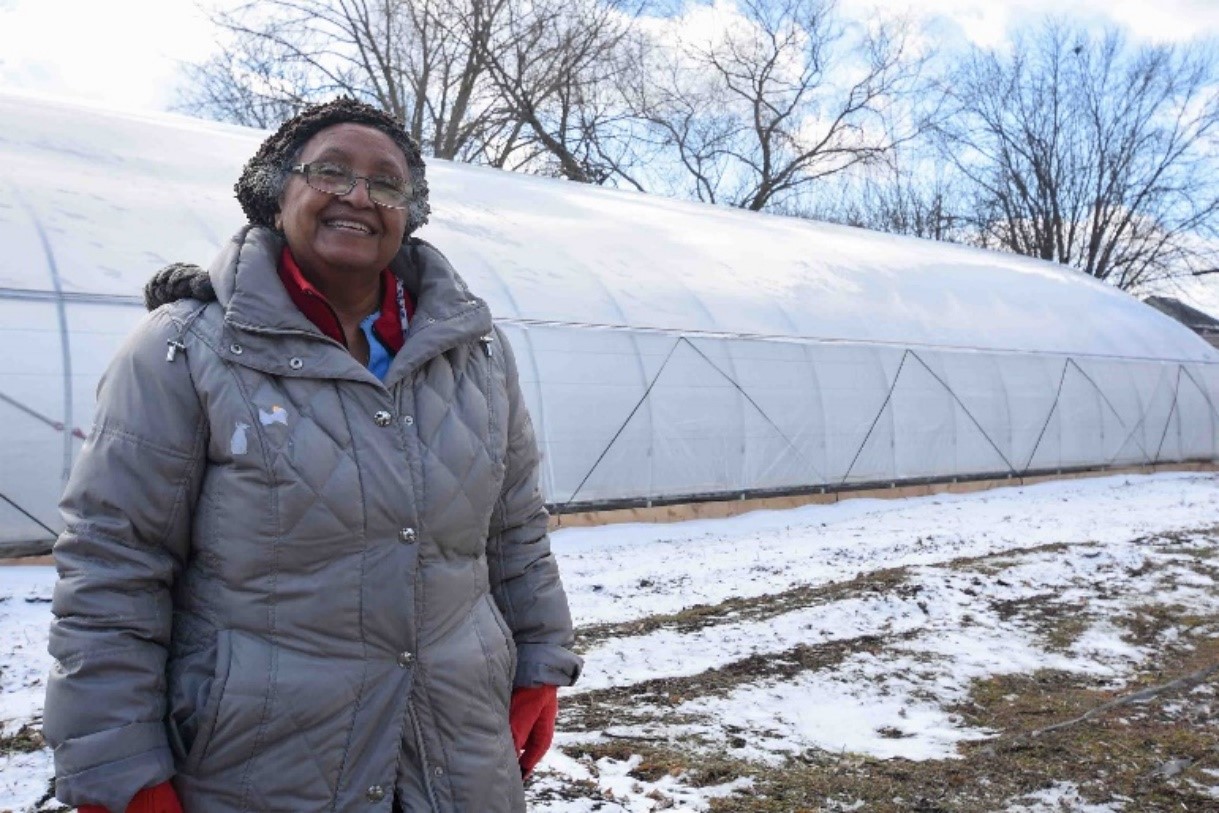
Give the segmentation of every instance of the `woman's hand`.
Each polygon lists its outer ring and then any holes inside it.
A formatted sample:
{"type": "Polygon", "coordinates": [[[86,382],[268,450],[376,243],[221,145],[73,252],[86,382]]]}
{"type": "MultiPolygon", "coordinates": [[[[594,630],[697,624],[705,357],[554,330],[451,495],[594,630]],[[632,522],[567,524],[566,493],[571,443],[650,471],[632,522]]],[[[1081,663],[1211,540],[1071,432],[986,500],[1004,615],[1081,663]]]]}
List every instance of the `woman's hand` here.
{"type": "MultiPolygon", "coordinates": [[[[167,781],[155,786],[143,789],[134,796],[126,809],[125,813],[184,813],[172,784],[167,781]]],[[[78,813],[109,813],[107,809],[101,806],[84,804],[77,808],[78,813]]]]}
{"type": "Polygon", "coordinates": [[[557,687],[552,685],[543,685],[534,687],[519,687],[513,690],[509,712],[509,720],[514,743],[523,777],[527,778],[551,745],[557,717],[557,687]]]}

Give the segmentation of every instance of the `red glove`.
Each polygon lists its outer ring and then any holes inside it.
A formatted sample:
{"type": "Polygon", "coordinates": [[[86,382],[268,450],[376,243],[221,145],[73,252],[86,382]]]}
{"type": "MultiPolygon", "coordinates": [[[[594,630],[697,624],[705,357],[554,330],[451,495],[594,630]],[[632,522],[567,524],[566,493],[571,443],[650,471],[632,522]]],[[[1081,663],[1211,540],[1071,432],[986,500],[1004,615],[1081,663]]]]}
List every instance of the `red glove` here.
{"type": "MultiPolygon", "coordinates": [[[[158,785],[140,790],[133,798],[126,809],[125,813],[184,813],[181,805],[171,783],[167,781],[158,785]]],[[[83,804],[77,808],[78,813],[110,813],[107,809],[98,805],[83,804]]]]}
{"type": "Polygon", "coordinates": [[[549,684],[535,687],[518,687],[513,690],[509,712],[509,722],[523,778],[527,778],[551,745],[557,716],[557,687],[549,684]]]}

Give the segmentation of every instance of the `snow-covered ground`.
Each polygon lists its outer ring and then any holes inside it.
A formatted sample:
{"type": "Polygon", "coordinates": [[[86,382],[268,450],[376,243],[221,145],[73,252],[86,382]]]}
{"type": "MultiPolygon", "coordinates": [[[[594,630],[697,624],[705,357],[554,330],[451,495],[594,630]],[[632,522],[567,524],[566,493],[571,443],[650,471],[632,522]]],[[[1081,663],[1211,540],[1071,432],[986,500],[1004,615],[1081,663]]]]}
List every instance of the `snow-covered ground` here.
{"type": "MultiPolygon", "coordinates": [[[[713,798],[749,792],[751,779],[741,776],[695,787],[676,774],[640,779],[639,757],[579,759],[581,742],[684,742],[760,766],[780,764],[787,756],[817,751],[919,760],[952,759],[961,743],[992,737],[995,732],[971,725],[958,711],[975,679],[1054,668],[1119,688],[1152,653],[1123,631],[1120,621],[1147,604],[1172,606],[1200,617],[1219,615],[1219,593],[1208,569],[1191,566],[1202,554],[1213,556],[1219,522],[1219,474],[1169,473],[1067,481],[963,495],[944,495],[888,501],[865,499],[709,521],[560,530],[553,536],[587,663],[580,685],[563,693],[561,731],[530,788],[536,812],[707,810],[713,798]],[[1069,640],[1054,641],[1034,620],[1033,607],[1070,615],[1076,626],[1069,640]]],[[[0,735],[9,736],[39,719],[49,657],[45,651],[53,570],[46,567],[2,567],[0,579],[0,735]]],[[[0,811],[33,811],[46,793],[51,764],[45,750],[0,757],[0,811]]],[[[1048,776],[1044,789],[1010,801],[1009,811],[1132,810],[1119,802],[1087,807],[1071,782],[1048,776]]],[[[1219,799],[1219,771],[1195,775],[1211,783],[1219,799]]]]}

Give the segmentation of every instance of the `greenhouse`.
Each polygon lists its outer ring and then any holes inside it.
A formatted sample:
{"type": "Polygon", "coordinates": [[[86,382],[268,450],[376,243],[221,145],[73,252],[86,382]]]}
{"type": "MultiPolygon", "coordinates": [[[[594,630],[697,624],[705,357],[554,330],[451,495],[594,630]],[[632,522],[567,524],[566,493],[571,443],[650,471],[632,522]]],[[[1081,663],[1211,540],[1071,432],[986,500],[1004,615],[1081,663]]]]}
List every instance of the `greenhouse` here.
{"type": "MultiPolygon", "coordinates": [[[[543,456],[543,489],[556,512],[827,491],[955,479],[990,478],[1215,459],[1219,452],[1219,352],[1178,323],[1132,297],[1062,267],[1008,255],[432,160],[428,168],[434,215],[419,235],[441,249],[493,312],[513,344],[543,456]]],[[[150,274],[172,261],[207,263],[243,220],[230,188],[264,133],[169,115],[132,114],[11,94],[0,95],[0,153],[8,170],[0,195],[0,235],[6,247],[0,285],[0,542],[47,540],[61,527],[55,501],[90,423],[94,389],[108,359],[144,311],[140,291],[150,274]]]]}

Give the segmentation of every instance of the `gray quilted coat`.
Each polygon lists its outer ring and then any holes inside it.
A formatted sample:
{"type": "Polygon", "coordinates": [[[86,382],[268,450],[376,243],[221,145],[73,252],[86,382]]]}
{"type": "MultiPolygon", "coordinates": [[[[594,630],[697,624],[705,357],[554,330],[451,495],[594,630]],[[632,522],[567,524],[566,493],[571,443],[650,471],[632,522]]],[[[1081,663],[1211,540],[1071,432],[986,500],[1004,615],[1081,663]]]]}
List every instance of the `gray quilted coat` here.
{"type": "Polygon", "coordinates": [[[483,302],[470,294],[443,256],[425,244],[404,247],[392,264],[418,302],[405,344],[381,383],[293,306],[274,271],[282,243],[271,231],[253,226],[238,234],[210,271],[218,302],[181,301],[153,311],[119,352],[99,387],[97,418],[61,503],[68,527],[54,548],[58,571],[50,649],[57,662],[46,693],[45,734],[55,749],[58,798],[68,803],[94,802],[120,812],[138,789],[172,777],[187,813],[350,811],[524,811],[522,783],[506,718],[512,685],[571,684],[578,674],[569,611],[546,535],[546,515],[537,482],[538,454],[512,355],[483,302]]]}

